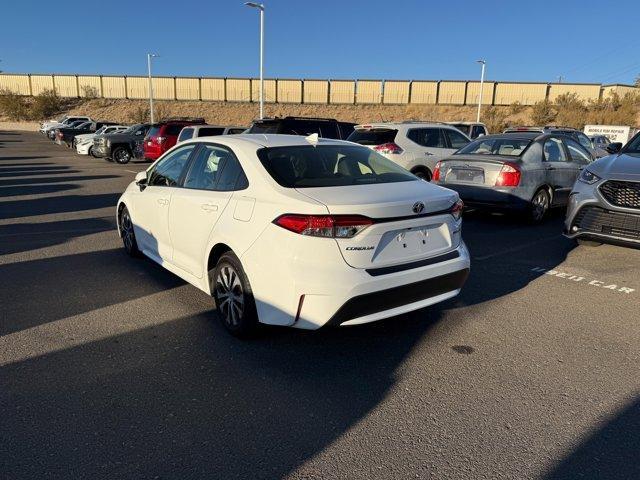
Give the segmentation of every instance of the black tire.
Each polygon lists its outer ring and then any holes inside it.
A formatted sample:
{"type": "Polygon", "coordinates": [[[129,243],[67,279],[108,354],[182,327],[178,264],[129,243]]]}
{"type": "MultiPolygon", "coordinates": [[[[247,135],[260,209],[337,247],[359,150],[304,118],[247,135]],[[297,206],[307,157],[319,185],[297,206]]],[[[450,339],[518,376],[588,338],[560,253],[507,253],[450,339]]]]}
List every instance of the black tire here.
{"type": "Polygon", "coordinates": [[[239,337],[248,337],[257,330],[258,324],[257,312],[251,286],[239,260],[233,252],[226,252],[221,256],[216,265],[209,273],[209,280],[211,288],[211,293],[216,305],[217,310],[223,325],[233,335],[239,337]]]}
{"type": "Polygon", "coordinates": [[[529,209],[529,220],[534,223],[539,223],[543,221],[549,210],[551,203],[551,199],[549,194],[547,190],[541,187],[534,195],[531,201],[529,209]]]}
{"type": "Polygon", "coordinates": [[[93,151],[93,147],[90,147],[88,151],[88,155],[94,158],[98,158],[94,155],[93,151]]]}
{"type": "Polygon", "coordinates": [[[577,243],[581,246],[594,247],[598,247],[603,245],[603,243],[591,240],[583,239],[580,238],[576,239],[577,243]]]}
{"type": "Polygon", "coordinates": [[[128,164],[132,157],[131,153],[128,148],[124,147],[118,147],[112,152],[112,157],[115,162],[119,164],[128,164]]]}
{"type": "Polygon", "coordinates": [[[411,171],[411,173],[412,173],[419,178],[428,182],[431,181],[432,176],[431,175],[428,169],[424,168],[417,168],[411,171]]]}
{"type": "Polygon", "coordinates": [[[125,250],[130,257],[140,257],[141,253],[138,247],[132,222],[130,215],[126,206],[121,209],[119,220],[120,235],[122,239],[125,250]]]}

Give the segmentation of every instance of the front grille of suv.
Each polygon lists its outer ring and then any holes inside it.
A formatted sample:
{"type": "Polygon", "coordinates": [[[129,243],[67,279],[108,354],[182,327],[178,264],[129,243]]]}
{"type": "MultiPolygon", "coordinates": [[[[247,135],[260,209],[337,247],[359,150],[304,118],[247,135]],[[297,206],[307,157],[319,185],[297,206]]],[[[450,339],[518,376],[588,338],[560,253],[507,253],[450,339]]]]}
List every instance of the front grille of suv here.
{"type": "Polygon", "coordinates": [[[629,208],[640,209],[640,182],[633,182],[609,180],[602,184],[599,188],[601,193],[607,201],[613,205],[620,207],[629,208]]]}
{"type": "Polygon", "coordinates": [[[601,234],[622,238],[636,240],[640,240],[640,215],[606,210],[602,208],[594,206],[586,206],[581,209],[576,216],[573,222],[572,228],[577,227],[580,231],[585,232],[601,234]]]}

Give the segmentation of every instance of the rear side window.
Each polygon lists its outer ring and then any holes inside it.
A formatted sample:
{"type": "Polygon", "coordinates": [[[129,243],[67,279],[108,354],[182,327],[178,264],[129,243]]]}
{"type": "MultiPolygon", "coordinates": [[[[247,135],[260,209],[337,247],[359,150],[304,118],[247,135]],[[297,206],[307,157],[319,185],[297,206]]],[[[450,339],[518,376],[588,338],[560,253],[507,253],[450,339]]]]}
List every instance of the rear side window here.
{"type": "Polygon", "coordinates": [[[281,147],[265,148],[258,150],[258,156],[262,164],[275,181],[284,187],[291,188],[326,187],[353,185],[391,183],[418,180],[413,175],[376,152],[366,147],[350,145],[305,145],[281,147]]]}
{"type": "Polygon", "coordinates": [[[340,131],[341,135],[341,139],[347,139],[352,132],[354,132],[354,129],[355,125],[353,124],[343,122],[339,122],[338,124],[340,131]]]}
{"type": "Polygon", "coordinates": [[[579,164],[587,164],[591,162],[591,157],[587,151],[579,144],[573,140],[569,138],[565,138],[564,140],[570,155],[572,161],[579,164]]]}
{"type": "Polygon", "coordinates": [[[592,147],[591,143],[588,137],[587,136],[580,133],[577,133],[577,138],[579,142],[583,147],[587,149],[591,149],[592,147]]]}
{"type": "Polygon", "coordinates": [[[458,124],[456,124],[452,125],[466,135],[469,135],[471,126],[470,125],[458,124]]]}
{"type": "Polygon", "coordinates": [[[353,142],[363,145],[374,146],[394,142],[398,130],[388,129],[356,129],[348,136],[347,140],[353,142]]]}
{"type": "Polygon", "coordinates": [[[209,127],[207,128],[200,128],[198,131],[198,137],[207,136],[213,136],[222,135],[224,131],[224,128],[209,127]]]}
{"type": "Polygon", "coordinates": [[[442,129],[436,128],[418,128],[416,129],[411,129],[408,133],[408,138],[421,146],[435,148],[448,148],[442,129]]]}
{"type": "Polygon", "coordinates": [[[464,135],[457,131],[452,129],[443,130],[448,137],[451,148],[459,149],[463,147],[469,143],[469,141],[464,135]]]}
{"type": "MultiPolygon", "coordinates": [[[[485,135],[488,133],[487,132],[484,126],[478,125],[474,125],[472,129],[471,138],[476,138],[481,135],[485,135]]],[[[463,133],[467,133],[465,132],[463,131],[463,133]]]]}
{"type": "Polygon", "coordinates": [[[246,177],[235,155],[229,150],[220,146],[208,144],[201,144],[200,148],[185,179],[184,187],[189,188],[216,191],[231,191],[246,188],[247,184],[246,177]]]}
{"type": "Polygon", "coordinates": [[[321,125],[317,122],[303,120],[284,122],[283,127],[281,133],[288,134],[307,136],[316,133],[322,137],[321,125]]]}
{"type": "Polygon", "coordinates": [[[544,146],[544,157],[547,162],[567,162],[567,158],[561,140],[556,138],[550,138],[545,141],[544,146]]]}
{"type": "Polygon", "coordinates": [[[165,135],[170,136],[168,135],[174,136],[178,135],[184,126],[185,125],[173,124],[168,124],[170,125],[165,125],[163,129],[163,135],[165,135]]]}
{"type": "Polygon", "coordinates": [[[185,140],[190,139],[193,137],[193,129],[191,128],[184,128],[180,133],[179,137],[178,138],[178,142],[181,142],[185,140]]]}

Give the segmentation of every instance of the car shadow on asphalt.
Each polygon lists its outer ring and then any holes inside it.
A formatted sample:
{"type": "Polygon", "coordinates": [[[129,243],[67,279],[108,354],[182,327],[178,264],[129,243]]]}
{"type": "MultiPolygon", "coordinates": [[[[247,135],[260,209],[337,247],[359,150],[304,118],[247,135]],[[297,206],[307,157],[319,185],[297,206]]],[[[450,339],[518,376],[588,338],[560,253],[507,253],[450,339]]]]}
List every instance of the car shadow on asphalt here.
{"type": "MultiPolygon", "coordinates": [[[[70,181],[81,182],[93,180],[104,180],[116,178],[120,177],[117,175],[86,175],[84,176],[56,176],[49,178],[45,177],[33,178],[12,178],[5,180],[0,180],[0,189],[5,186],[14,186],[53,183],[70,181]]],[[[57,172],[51,173],[47,172],[46,175],[61,174],[80,173],[72,170],[70,171],[57,172]]]]}
{"type": "Polygon", "coordinates": [[[46,185],[15,186],[0,188],[0,197],[23,196],[30,195],[47,194],[56,193],[73,190],[81,188],[79,185],[73,184],[50,184],[46,185]]]}
{"type": "Polygon", "coordinates": [[[58,213],[66,213],[105,208],[113,208],[117,203],[120,193],[107,193],[103,194],[83,195],[73,195],[57,196],[23,200],[8,201],[0,203],[0,219],[6,219],[26,217],[58,213]]]}
{"type": "Polygon", "coordinates": [[[606,480],[640,479],[640,397],[631,402],[582,441],[579,445],[544,476],[545,480],[569,480],[578,478],[606,480]]]}
{"type": "Polygon", "coordinates": [[[79,170],[71,170],[71,167],[66,166],[50,167],[41,167],[3,168],[0,165],[0,178],[4,179],[8,178],[52,175],[67,174],[79,173],[79,170]]]}

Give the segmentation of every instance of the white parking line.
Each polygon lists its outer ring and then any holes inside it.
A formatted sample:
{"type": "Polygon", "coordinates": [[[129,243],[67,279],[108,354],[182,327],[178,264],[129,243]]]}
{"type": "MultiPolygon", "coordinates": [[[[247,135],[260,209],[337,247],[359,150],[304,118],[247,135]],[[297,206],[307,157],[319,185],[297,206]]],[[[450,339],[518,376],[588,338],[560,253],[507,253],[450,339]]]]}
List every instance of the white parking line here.
{"type": "Polygon", "coordinates": [[[592,286],[617,292],[629,294],[635,292],[636,290],[632,288],[621,286],[615,283],[610,283],[594,279],[589,279],[583,276],[572,274],[554,269],[548,269],[540,267],[535,267],[530,270],[539,273],[543,273],[547,275],[579,283],[590,286],[592,286]]]}

